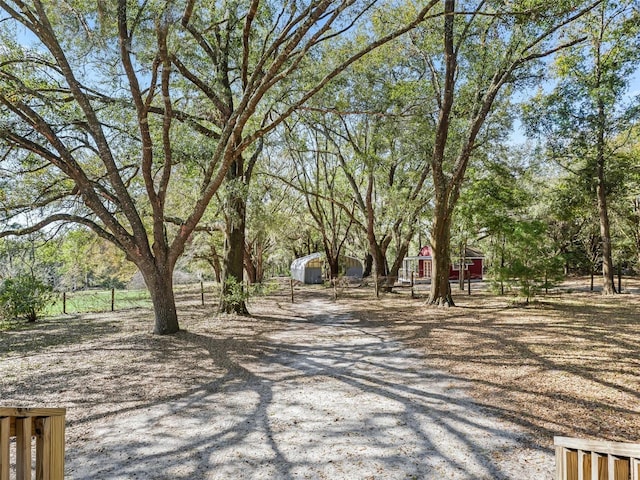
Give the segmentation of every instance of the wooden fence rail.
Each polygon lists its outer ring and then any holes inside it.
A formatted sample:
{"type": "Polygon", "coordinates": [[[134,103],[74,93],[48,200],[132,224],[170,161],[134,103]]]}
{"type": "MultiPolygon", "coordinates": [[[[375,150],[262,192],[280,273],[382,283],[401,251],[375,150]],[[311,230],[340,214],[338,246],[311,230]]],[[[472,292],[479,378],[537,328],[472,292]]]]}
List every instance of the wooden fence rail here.
{"type": "Polygon", "coordinates": [[[554,442],[556,454],[556,480],[640,480],[640,444],[622,443],[586,440],[564,437],[555,437],[554,442]]]}
{"type": "Polygon", "coordinates": [[[32,476],[32,436],[36,438],[36,457],[35,468],[36,480],[62,480],[64,476],[65,418],[66,410],[61,408],[0,408],[0,480],[10,480],[10,438],[15,436],[15,464],[16,480],[30,480],[32,476]]]}

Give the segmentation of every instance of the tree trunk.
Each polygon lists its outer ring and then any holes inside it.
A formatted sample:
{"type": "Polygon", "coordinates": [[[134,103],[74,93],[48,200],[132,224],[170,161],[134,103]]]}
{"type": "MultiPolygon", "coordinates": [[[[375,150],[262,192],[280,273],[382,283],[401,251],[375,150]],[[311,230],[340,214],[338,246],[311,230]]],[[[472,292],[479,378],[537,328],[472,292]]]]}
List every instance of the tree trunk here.
{"type": "MultiPolygon", "coordinates": [[[[373,256],[369,253],[367,253],[365,257],[363,276],[363,277],[367,277],[371,275],[373,266],[373,256]]],[[[640,259],[640,254],[639,257],[640,259]]]]}
{"type": "Polygon", "coordinates": [[[633,214],[631,217],[632,221],[631,222],[632,232],[633,230],[634,243],[636,250],[637,261],[637,265],[640,266],[640,199],[636,198],[633,201],[633,209],[632,207],[633,214]]]}
{"type": "Polygon", "coordinates": [[[249,284],[259,283],[258,278],[258,269],[251,252],[252,248],[253,250],[251,243],[245,243],[244,256],[244,268],[247,275],[247,280],[249,284]]]}
{"type": "Polygon", "coordinates": [[[329,275],[331,280],[338,278],[339,274],[339,260],[338,256],[333,256],[328,253],[325,253],[326,257],[329,268],[329,275]]]}
{"type": "Polygon", "coordinates": [[[455,306],[452,296],[449,278],[450,262],[450,217],[443,211],[437,210],[434,219],[431,235],[432,261],[432,272],[431,289],[429,303],[441,306],[455,306]]]}
{"type": "MultiPolygon", "coordinates": [[[[444,306],[454,306],[449,280],[450,248],[450,233],[451,221],[449,205],[455,205],[456,200],[452,195],[452,188],[456,188],[456,182],[461,182],[463,177],[448,179],[443,170],[451,113],[454,100],[457,59],[454,44],[454,22],[455,0],[445,0],[444,4],[444,47],[445,79],[431,163],[435,194],[434,199],[434,217],[431,234],[432,262],[432,276],[429,303],[444,306]]],[[[468,159],[471,149],[467,149],[469,153],[463,158],[458,160],[460,172],[464,170],[463,165],[468,159]]]]}
{"type": "Polygon", "coordinates": [[[212,239],[210,246],[210,258],[206,258],[208,262],[214,271],[215,277],[217,282],[220,283],[222,282],[222,267],[220,261],[220,257],[214,244],[212,239]]]}
{"type": "Polygon", "coordinates": [[[402,266],[404,258],[407,256],[410,242],[414,234],[414,230],[410,229],[408,233],[404,237],[397,247],[397,250],[395,254],[395,259],[389,270],[388,275],[387,288],[390,293],[392,291],[395,284],[399,277],[399,271],[402,266]]]}
{"type": "Polygon", "coordinates": [[[506,236],[507,235],[503,234],[502,241],[501,253],[500,270],[500,287],[501,295],[505,295],[504,286],[504,278],[503,274],[505,266],[505,256],[506,240],[506,236]]]}
{"type": "Polygon", "coordinates": [[[264,252],[268,250],[269,246],[269,242],[265,242],[259,236],[251,242],[245,240],[245,246],[244,263],[245,271],[247,275],[249,284],[261,284],[264,280],[265,273],[264,266],[264,252]]]}
{"type": "Polygon", "coordinates": [[[600,224],[600,230],[602,247],[603,277],[603,284],[602,295],[611,295],[615,294],[614,273],[612,258],[610,227],[607,204],[607,196],[605,180],[605,155],[604,150],[605,146],[604,131],[604,108],[603,101],[600,99],[598,107],[599,125],[597,151],[597,199],[600,224]]]}
{"type": "Polygon", "coordinates": [[[597,188],[598,200],[598,206],[600,221],[600,227],[602,246],[602,260],[603,288],[602,293],[605,295],[611,295],[615,294],[614,273],[614,269],[612,257],[610,226],[606,201],[606,194],[600,180],[597,188]]]}
{"type": "Polygon", "coordinates": [[[247,315],[248,311],[244,298],[237,298],[234,294],[233,288],[243,288],[244,260],[245,222],[244,199],[234,203],[237,210],[230,215],[234,216],[241,213],[241,218],[235,218],[227,225],[227,229],[225,242],[223,266],[223,280],[219,311],[225,313],[234,313],[240,315],[247,315]],[[231,296],[235,296],[231,302],[230,298],[231,296]]]}
{"type": "Polygon", "coordinates": [[[370,254],[373,260],[373,271],[375,275],[376,288],[380,287],[380,277],[386,277],[388,273],[385,254],[376,237],[375,228],[375,216],[373,196],[373,192],[374,180],[373,175],[370,171],[368,180],[368,184],[365,203],[365,209],[367,220],[367,237],[370,254]]]}
{"type": "Polygon", "coordinates": [[[373,272],[375,276],[374,280],[378,288],[382,287],[383,281],[388,276],[386,260],[385,256],[380,247],[375,240],[369,244],[372,250],[373,264],[373,272]]]}
{"type": "Polygon", "coordinates": [[[169,267],[160,269],[155,266],[150,266],[148,271],[140,269],[149,290],[154,310],[155,319],[154,330],[155,334],[163,335],[175,333],[179,331],[179,325],[177,316],[173,286],[173,271],[169,267]]]}
{"type": "Polygon", "coordinates": [[[367,235],[369,247],[369,255],[372,261],[373,273],[376,275],[374,280],[378,286],[381,286],[381,277],[387,277],[388,272],[385,254],[382,248],[378,243],[373,229],[373,225],[370,225],[368,229],[367,235]]]}
{"type": "Polygon", "coordinates": [[[243,289],[244,263],[246,232],[246,212],[245,185],[243,178],[244,161],[240,156],[231,166],[227,175],[227,181],[230,186],[227,195],[227,206],[223,266],[223,280],[219,311],[225,313],[234,313],[240,315],[247,315],[248,311],[243,294],[238,297],[238,289],[243,289]]]}
{"type": "Polygon", "coordinates": [[[265,245],[262,242],[258,241],[256,246],[254,246],[254,254],[252,257],[252,264],[254,268],[255,274],[254,283],[263,283],[265,275],[264,260],[264,253],[266,249],[265,245]]]}
{"type": "Polygon", "coordinates": [[[466,258],[466,241],[460,244],[460,253],[459,268],[458,272],[459,272],[458,278],[459,284],[459,290],[464,291],[465,276],[466,258]]]}
{"type": "Polygon", "coordinates": [[[399,276],[399,272],[401,267],[402,267],[403,259],[407,256],[409,248],[409,242],[403,242],[398,250],[396,254],[396,258],[389,270],[389,277],[395,280],[397,280],[399,276]]]}

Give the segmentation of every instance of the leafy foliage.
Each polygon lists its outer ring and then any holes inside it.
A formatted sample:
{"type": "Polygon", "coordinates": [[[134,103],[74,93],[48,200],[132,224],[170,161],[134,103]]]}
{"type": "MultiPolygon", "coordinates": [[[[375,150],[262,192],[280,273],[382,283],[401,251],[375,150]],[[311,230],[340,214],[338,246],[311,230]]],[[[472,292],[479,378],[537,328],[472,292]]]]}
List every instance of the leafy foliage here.
{"type": "Polygon", "coordinates": [[[563,52],[556,57],[554,72],[559,83],[552,92],[539,95],[525,110],[525,123],[534,131],[544,136],[548,156],[554,159],[569,172],[580,189],[591,192],[597,206],[603,273],[603,294],[615,294],[613,283],[614,257],[609,206],[621,174],[612,169],[620,150],[629,138],[626,134],[640,115],[640,104],[627,96],[631,75],[640,62],[638,51],[640,35],[640,17],[637,10],[637,2],[630,0],[604,0],[573,25],[568,34],[571,38],[582,39],[577,47],[563,52]]]}
{"type": "Polygon", "coordinates": [[[321,47],[351,36],[358,27],[369,23],[377,2],[332,1],[258,2],[159,1],[67,2],[60,4],[38,0],[0,1],[0,164],[0,219],[4,221],[0,236],[25,234],[66,223],[82,224],[121,250],[141,271],[153,296],[157,333],[174,333],[179,330],[170,276],[210,205],[219,201],[226,181],[246,175],[238,163],[257,149],[261,139],[276,128],[356,60],[418,25],[437,2],[429,2],[406,23],[367,40],[345,55],[328,56],[318,63],[321,47]],[[21,221],[31,211],[31,222],[21,221]]]}
{"type": "Polygon", "coordinates": [[[0,314],[7,319],[23,318],[30,322],[34,322],[53,300],[53,293],[51,287],[32,275],[24,274],[13,278],[5,279],[0,288],[0,314]]]}
{"type": "Polygon", "coordinates": [[[277,287],[277,285],[266,283],[260,283],[248,285],[243,282],[239,282],[235,277],[228,277],[225,281],[225,287],[222,293],[223,301],[228,305],[236,307],[237,306],[245,305],[250,298],[257,296],[267,295],[273,292],[277,287]]]}
{"type": "Polygon", "coordinates": [[[563,261],[561,256],[556,255],[554,251],[549,248],[545,225],[539,221],[513,221],[504,232],[500,247],[501,262],[490,269],[492,285],[496,291],[501,291],[504,282],[513,287],[517,288],[519,294],[528,300],[544,290],[555,286],[563,277],[562,273],[563,261]]]}

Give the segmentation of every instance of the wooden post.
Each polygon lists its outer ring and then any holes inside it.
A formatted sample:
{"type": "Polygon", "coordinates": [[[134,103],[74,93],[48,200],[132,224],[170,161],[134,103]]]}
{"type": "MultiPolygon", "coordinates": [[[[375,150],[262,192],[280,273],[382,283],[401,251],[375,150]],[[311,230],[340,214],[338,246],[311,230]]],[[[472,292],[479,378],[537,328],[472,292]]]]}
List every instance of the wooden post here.
{"type": "Polygon", "coordinates": [[[622,293],[621,283],[622,273],[621,264],[618,264],[617,274],[618,280],[618,293],[622,293]]]}
{"type": "Polygon", "coordinates": [[[16,425],[16,480],[27,480],[31,479],[31,443],[32,421],[32,417],[17,417],[15,425],[16,425]]]}
{"type": "Polygon", "coordinates": [[[36,435],[36,479],[49,479],[51,474],[51,465],[52,461],[51,452],[51,417],[36,417],[35,421],[36,435]]]}
{"type": "Polygon", "coordinates": [[[65,435],[65,415],[57,415],[50,417],[51,426],[50,445],[50,457],[51,459],[49,468],[51,476],[50,475],[51,480],[63,480],[64,476],[65,435]]]}
{"type": "Polygon", "coordinates": [[[467,282],[468,290],[468,294],[470,297],[471,293],[471,272],[469,271],[467,282]]]}
{"type": "Polygon", "coordinates": [[[10,417],[0,417],[0,480],[9,480],[9,476],[10,468],[9,464],[10,452],[10,417]]]}
{"type": "Polygon", "coordinates": [[[414,273],[412,270],[411,275],[411,297],[412,299],[415,298],[414,289],[414,273]]]}
{"type": "Polygon", "coordinates": [[[111,290],[111,309],[112,313],[114,311],[115,303],[115,290],[113,287],[111,290]]]}
{"type": "Polygon", "coordinates": [[[37,408],[8,408],[0,407],[0,480],[9,480],[10,467],[9,462],[10,437],[15,437],[16,459],[15,469],[16,473],[15,480],[32,480],[32,437],[36,436],[36,480],[64,480],[65,420],[65,409],[37,408]]]}
{"type": "Polygon", "coordinates": [[[564,452],[564,448],[560,446],[556,446],[555,449],[556,478],[556,480],[566,480],[566,466],[564,452]]]}
{"type": "Polygon", "coordinates": [[[201,292],[201,305],[203,306],[205,305],[204,294],[204,287],[202,279],[200,282],[201,292]]]}
{"type": "Polygon", "coordinates": [[[66,292],[63,292],[63,314],[65,314],[67,313],[66,308],[66,292]]]}
{"type": "Polygon", "coordinates": [[[290,291],[291,303],[294,303],[294,291],[293,278],[290,278],[290,291]]]}

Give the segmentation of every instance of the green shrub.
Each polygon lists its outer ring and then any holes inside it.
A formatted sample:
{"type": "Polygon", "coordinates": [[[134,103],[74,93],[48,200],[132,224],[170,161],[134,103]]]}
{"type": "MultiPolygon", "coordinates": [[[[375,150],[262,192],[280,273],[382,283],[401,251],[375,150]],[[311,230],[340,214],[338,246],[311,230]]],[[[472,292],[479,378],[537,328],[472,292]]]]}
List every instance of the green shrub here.
{"type": "Polygon", "coordinates": [[[250,295],[248,289],[245,289],[243,283],[232,277],[225,280],[222,296],[224,302],[229,306],[235,308],[247,301],[250,295]]]}
{"type": "Polygon", "coordinates": [[[35,322],[38,317],[52,301],[54,296],[51,287],[31,275],[24,274],[13,278],[6,279],[0,286],[0,315],[7,319],[23,318],[30,322],[35,322]]]}
{"type": "Polygon", "coordinates": [[[222,299],[226,304],[235,308],[247,302],[253,297],[265,296],[277,291],[278,285],[274,283],[265,283],[247,284],[243,282],[238,282],[238,280],[230,276],[225,282],[225,287],[222,294],[222,299]]]}
{"type": "Polygon", "coordinates": [[[516,289],[521,296],[525,297],[527,302],[538,294],[557,285],[563,279],[563,258],[555,253],[552,248],[548,246],[549,241],[546,235],[546,226],[538,221],[532,221],[521,220],[511,222],[511,227],[504,235],[504,241],[497,252],[502,264],[494,266],[490,271],[492,278],[492,287],[497,292],[501,292],[505,284],[516,289]]]}

